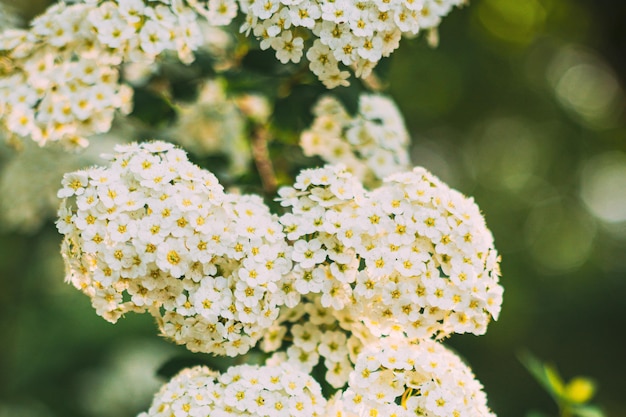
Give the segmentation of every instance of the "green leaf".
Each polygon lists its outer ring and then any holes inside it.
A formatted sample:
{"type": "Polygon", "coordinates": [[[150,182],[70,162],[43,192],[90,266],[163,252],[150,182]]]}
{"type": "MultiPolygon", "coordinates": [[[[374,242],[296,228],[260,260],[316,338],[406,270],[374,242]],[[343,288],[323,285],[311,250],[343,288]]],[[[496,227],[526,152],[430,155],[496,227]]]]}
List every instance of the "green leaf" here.
{"type": "Polygon", "coordinates": [[[605,417],[605,415],[599,407],[591,405],[586,405],[584,406],[575,407],[571,409],[573,415],[580,417],[605,417]]]}
{"type": "Polygon", "coordinates": [[[273,50],[259,50],[250,50],[242,60],[242,66],[247,70],[262,74],[266,74],[274,76],[277,72],[277,71],[282,69],[278,60],[275,59],[273,50]]]}
{"type": "Polygon", "coordinates": [[[551,386],[550,382],[545,372],[544,366],[542,362],[537,359],[534,355],[527,351],[522,351],[517,355],[520,361],[526,368],[535,379],[545,388],[547,388],[551,386]]]}
{"type": "Polygon", "coordinates": [[[311,112],[312,107],[317,101],[323,91],[318,85],[311,85],[301,84],[293,87],[289,96],[278,98],[275,103],[274,114],[274,123],[281,129],[285,129],[289,131],[299,132],[308,127],[312,123],[313,119],[311,112]]]}
{"type": "Polygon", "coordinates": [[[146,89],[135,89],[133,111],[130,116],[135,117],[153,127],[161,126],[174,119],[176,114],[168,102],[161,96],[153,92],[146,89]]]}
{"type": "Polygon", "coordinates": [[[374,70],[374,72],[378,77],[383,85],[384,86],[388,85],[389,81],[389,76],[391,68],[392,57],[384,57],[379,61],[374,70]]]}
{"type": "Polygon", "coordinates": [[[347,87],[338,87],[332,90],[332,94],[340,101],[348,113],[353,116],[358,113],[359,101],[359,97],[362,91],[361,83],[356,80],[352,79],[350,85],[347,87]]]}
{"type": "Polygon", "coordinates": [[[562,397],[564,392],[564,384],[563,380],[554,366],[549,364],[544,364],[543,366],[546,377],[549,385],[548,387],[549,391],[555,394],[560,397],[562,397]]]}

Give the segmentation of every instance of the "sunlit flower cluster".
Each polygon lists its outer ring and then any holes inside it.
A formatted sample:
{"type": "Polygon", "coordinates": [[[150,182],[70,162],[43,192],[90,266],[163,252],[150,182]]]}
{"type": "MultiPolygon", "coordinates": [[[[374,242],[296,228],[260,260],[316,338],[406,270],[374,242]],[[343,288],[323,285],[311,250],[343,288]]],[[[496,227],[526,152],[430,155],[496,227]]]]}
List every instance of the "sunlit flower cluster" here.
{"type": "Polygon", "coordinates": [[[0,53],[9,63],[0,76],[0,126],[16,137],[30,137],[41,146],[55,140],[71,146],[85,146],[85,136],[108,131],[116,110],[128,113],[132,91],[118,82],[119,75],[117,67],[119,58],[101,45],[97,40],[88,17],[96,6],[83,4],[70,6],[60,3],[51,7],[42,15],[33,20],[31,30],[8,30],[0,34],[0,53]]]}
{"type": "Polygon", "coordinates": [[[291,268],[287,246],[280,226],[259,197],[226,194],[214,175],[190,163],[185,153],[164,142],[118,146],[109,167],[89,169],[66,174],[58,196],[63,199],[56,227],[65,235],[62,252],[66,265],[67,280],[90,297],[97,313],[113,323],[127,311],[148,312],[156,317],[162,334],[191,350],[234,356],[244,353],[262,337],[263,331],[272,325],[287,297],[283,291],[282,278],[291,268]]]}
{"type": "Polygon", "coordinates": [[[262,366],[242,365],[230,367],[227,372],[220,374],[205,367],[196,367],[184,370],[163,386],[156,395],[148,412],[141,413],[138,417],[185,416],[238,416],[261,417],[269,416],[276,417],[323,417],[326,404],[319,385],[311,376],[287,364],[274,366],[262,366]]]}
{"type": "Polygon", "coordinates": [[[132,88],[119,82],[119,65],[124,62],[152,63],[161,53],[175,51],[182,62],[189,63],[194,59],[192,52],[202,44],[203,38],[195,12],[181,1],[145,3],[140,0],[98,1],[70,5],[63,3],[54,4],[43,14],[33,20],[29,30],[8,30],[0,34],[0,54],[8,62],[0,73],[0,119],[4,128],[17,137],[30,137],[41,145],[56,140],[72,146],[85,146],[89,135],[108,131],[116,111],[126,114],[131,110],[132,88]]]}
{"type": "Polygon", "coordinates": [[[493,239],[475,202],[446,186],[423,168],[388,177],[380,188],[366,192],[348,172],[332,166],[306,170],[298,176],[294,187],[280,189],[281,205],[293,208],[280,219],[288,239],[293,242],[294,286],[301,293],[321,293],[321,306],[338,310],[346,308],[363,322],[376,337],[400,333],[413,340],[458,333],[483,334],[491,317],[497,318],[502,300],[502,288],[499,284],[499,258],[493,246],[493,239]]]}
{"type": "Polygon", "coordinates": [[[246,19],[240,30],[250,32],[261,41],[261,49],[273,48],[278,60],[284,63],[292,62],[297,63],[306,55],[311,71],[329,88],[348,84],[349,72],[342,69],[349,66],[354,68],[357,77],[366,77],[381,59],[388,56],[397,48],[403,35],[413,36],[421,31],[436,28],[443,16],[447,15],[452,8],[461,4],[464,0],[364,0],[360,1],[344,0],[327,1],[299,0],[266,0],[262,1],[208,0],[208,9],[216,12],[220,9],[225,20],[235,15],[238,3],[246,19]]]}
{"type": "Polygon", "coordinates": [[[357,114],[351,117],[339,100],[332,96],[323,97],[315,106],[313,110],[315,117],[311,128],[303,132],[300,139],[300,144],[306,156],[320,156],[325,162],[333,164],[344,164],[350,172],[366,183],[370,183],[374,180],[380,180],[393,173],[408,170],[409,164],[408,148],[409,136],[402,117],[392,100],[381,95],[363,94],[359,97],[359,105],[357,114]]]}
{"type": "Polygon", "coordinates": [[[368,344],[357,357],[354,371],[350,373],[348,389],[331,401],[327,413],[328,417],[343,416],[342,410],[349,416],[394,416],[398,417],[421,416],[441,417],[448,416],[495,417],[486,404],[486,397],[479,382],[468,367],[454,354],[437,342],[426,340],[415,343],[407,343],[406,339],[383,338],[378,343],[368,344]]]}

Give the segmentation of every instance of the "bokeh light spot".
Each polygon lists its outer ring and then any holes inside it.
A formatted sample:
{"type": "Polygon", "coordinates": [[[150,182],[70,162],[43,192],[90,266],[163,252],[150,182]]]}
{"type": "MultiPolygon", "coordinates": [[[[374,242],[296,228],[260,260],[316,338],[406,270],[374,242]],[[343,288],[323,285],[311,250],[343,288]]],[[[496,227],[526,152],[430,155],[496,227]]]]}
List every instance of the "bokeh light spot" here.
{"type": "Polygon", "coordinates": [[[513,1],[489,0],[484,0],[476,6],[479,21],[486,30],[494,36],[508,42],[522,44],[527,44],[533,41],[536,35],[544,25],[546,17],[546,10],[539,1],[535,0],[513,1]]]}
{"type": "Polygon", "coordinates": [[[596,226],[592,219],[583,208],[574,201],[558,199],[537,205],[531,212],[527,220],[525,229],[525,236],[529,252],[536,264],[536,268],[543,273],[561,273],[573,271],[583,265],[590,255],[593,248],[596,226]]]}
{"type": "Polygon", "coordinates": [[[535,139],[540,135],[530,127],[526,121],[516,118],[498,118],[487,122],[478,134],[478,140],[468,143],[465,154],[467,164],[476,175],[480,183],[494,189],[504,189],[515,192],[522,190],[536,171],[541,158],[539,147],[535,139]]]}
{"type": "Polygon", "coordinates": [[[608,152],[594,157],[585,163],[582,173],[580,195],[590,212],[600,220],[611,223],[626,222],[626,154],[619,152],[608,152]]]}
{"type": "Polygon", "coordinates": [[[558,102],[586,126],[599,129],[612,127],[619,123],[619,118],[623,116],[624,104],[624,94],[614,73],[602,59],[592,52],[574,46],[570,46],[562,49],[554,58],[548,69],[548,78],[551,83],[558,102]]]}

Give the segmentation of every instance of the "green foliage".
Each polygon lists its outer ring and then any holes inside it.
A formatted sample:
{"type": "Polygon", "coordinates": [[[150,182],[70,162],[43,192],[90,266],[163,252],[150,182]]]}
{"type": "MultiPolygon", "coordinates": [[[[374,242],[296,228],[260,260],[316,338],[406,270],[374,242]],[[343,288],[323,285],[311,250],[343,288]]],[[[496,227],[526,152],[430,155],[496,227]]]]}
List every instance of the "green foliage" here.
{"type": "MultiPolygon", "coordinates": [[[[553,364],[543,362],[538,359],[528,352],[522,352],[519,356],[520,360],[535,379],[552,398],[556,403],[558,407],[560,417],[605,417],[605,415],[599,407],[588,403],[596,392],[596,386],[593,381],[585,377],[574,377],[566,383],[553,364]]],[[[527,417],[550,417],[542,412],[532,411],[527,414],[527,417]]]]}

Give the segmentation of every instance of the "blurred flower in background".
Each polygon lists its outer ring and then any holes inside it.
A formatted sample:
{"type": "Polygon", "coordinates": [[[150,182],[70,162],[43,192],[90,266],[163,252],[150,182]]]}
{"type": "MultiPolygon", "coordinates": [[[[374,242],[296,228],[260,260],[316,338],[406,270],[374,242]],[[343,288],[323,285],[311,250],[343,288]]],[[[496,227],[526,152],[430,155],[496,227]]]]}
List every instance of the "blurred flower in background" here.
{"type": "Polygon", "coordinates": [[[618,151],[609,151],[594,156],[584,162],[581,173],[580,196],[589,212],[599,219],[604,230],[617,239],[626,240],[626,153],[618,151]]]}
{"type": "Polygon", "coordinates": [[[174,352],[172,346],[152,340],[147,340],[127,338],[116,345],[109,351],[103,363],[98,367],[85,372],[80,375],[78,389],[75,394],[85,415],[92,417],[114,417],[135,415],[151,402],[154,393],[158,391],[163,382],[157,375],[157,370],[174,352]]]}
{"type": "Polygon", "coordinates": [[[9,5],[4,3],[0,3],[0,31],[2,31],[11,28],[15,28],[20,27],[22,23],[22,19],[17,15],[16,11],[13,7],[9,5]]]}
{"type": "Polygon", "coordinates": [[[174,125],[162,136],[172,138],[187,150],[200,156],[223,154],[227,157],[230,163],[228,170],[231,175],[240,175],[248,168],[251,158],[251,152],[249,144],[248,119],[252,119],[263,122],[268,120],[270,111],[269,103],[261,96],[242,95],[233,98],[229,97],[223,79],[206,80],[200,88],[196,101],[189,103],[182,103],[177,106],[178,116],[174,125]]]}
{"type": "Polygon", "coordinates": [[[37,232],[44,223],[55,217],[59,204],[56,194],[60,185],[63,174],[99,162],[101,153],[111,153],[115,144],[124,142],[132,136],[133,128],[128,124],[118,123],[112,132],[97,136],[97,143],[80,152],[70,153],[60,147],[50,147],[42,148],[30,141],[25,141],[16,149],[10,148],[0,141],[0,193],[3,197],[0,201],[0,229],[17,231],[31,234],[37,232]]]}

